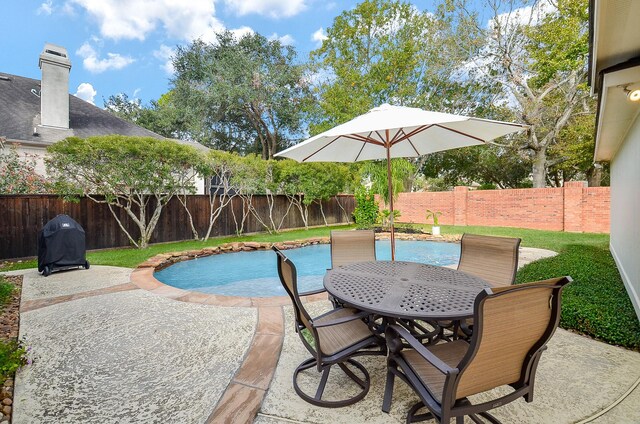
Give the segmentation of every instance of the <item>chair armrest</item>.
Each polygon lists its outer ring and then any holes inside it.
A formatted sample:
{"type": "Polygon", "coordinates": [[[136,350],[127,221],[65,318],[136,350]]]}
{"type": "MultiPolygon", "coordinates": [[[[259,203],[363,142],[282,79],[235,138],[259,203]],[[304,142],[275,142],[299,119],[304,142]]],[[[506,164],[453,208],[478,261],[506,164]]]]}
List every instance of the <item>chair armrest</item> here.
{"type": "Polygon", "coordinates": [[[325,288],[321,288],[316,290],[304,292],[299,294],[300,297],[305,296],[313,295],[321,293],[326,291],[326,289],[325,288]]]}
{"type": "MultiPolygon", "coordinates": [[[[312,322],[312,325],[317,328],[323,327],[327,327],[335,325],[341,324],[359,319],[361,319],[370,315],[371,314],[367,312],[362,311],[346,317],[343,317],[332,320],[324,321],[320,323],[312,322]]],[[[319,316],[315,319],[320,318],[319,316]]]]}
{"type": "Polygon", "coordinates": [[[437,369],[444,374],[449,374],[453,373],[457,374],[459,370],[451,367],[444,362],[431,352],[414,337],[411,333],[401,326],[395,324],[391,324],[387,328],[386,334],[385,334],[390,351],[393,351],[394,340],[400,337],[403,339],[426,360],[437,369]],[[397,338],[393,333],[396,332],[397,338]]]}

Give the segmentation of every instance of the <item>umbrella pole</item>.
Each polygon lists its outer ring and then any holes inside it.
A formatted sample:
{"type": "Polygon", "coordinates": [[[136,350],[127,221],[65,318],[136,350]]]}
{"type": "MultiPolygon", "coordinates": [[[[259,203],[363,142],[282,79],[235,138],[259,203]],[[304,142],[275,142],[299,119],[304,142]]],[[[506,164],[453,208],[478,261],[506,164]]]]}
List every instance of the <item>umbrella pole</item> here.
{"type": "MultiPolygon", "coordinates": [[[[391,256],[391,260],[394,261],[395,259],[395,244],[394,221],[393,191],[392,177],[392,173],[390,153],[390,142],[387,140],[386,146],[387,162],[388,184],[388,188],[390,211],[390,234],[391,256]]],[[[387,137],[388,139],[388,130],[387,132],[387,137]]]]}

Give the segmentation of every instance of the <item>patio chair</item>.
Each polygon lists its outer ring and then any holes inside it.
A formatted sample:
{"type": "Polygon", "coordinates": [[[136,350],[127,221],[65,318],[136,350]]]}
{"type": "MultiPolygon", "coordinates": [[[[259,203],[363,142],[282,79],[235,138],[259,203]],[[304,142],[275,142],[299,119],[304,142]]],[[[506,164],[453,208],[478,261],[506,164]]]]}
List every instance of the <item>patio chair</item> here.
{"type": "MultiPolygon", "coordinates": [[[[280,280],[292,301],[294,309],[296,331],[307,350],[312,354],[312,358],[306,360],[297,367],[293,375],[293,385],[296,392],[303,400],[315,405],[325,407],[341,407],[350,405],[362,399],[368,393],[370,385],[370,377],[364,366],[352,358],[365,355],[386,355],[386,345],[384,339],[373,334],[362,319],[368,315],[349,308],[337,308],[315,318],[311,318],[301,301],[297,283],[297,273],[294,264],[278,249],[274,245],[273,249],[277,255],[277,263],[280,280]],[[326,400],[322,399],[329,375],[330,370],[334,365],[338,366],[355,385],[356,394],[346,399],[338,400],[326,400]],[[317,388],[314,395],[309,395],[302,390],[298,383],[299,374],[303,371],[315,367],[321,374],[317,388]]],[[[323,292],[323,289],[312,293],[323,292]]]]}
{"type": "MultiPolygon", "coordinates": [[[[332,268],[359,262],[376,261],[375,242],[375,234],[373,230],[335,230],[330,232],[330,240],[331,260],[332,268]]],[[[329,295],[329,299],[335,308],[343,306],[340,302],[336,300],[333,296],[329,295]]]]}
{"type": "Polygon", "coordinates": [[[376,261],[375,242],[375,234],[373,230],[356,230],[354,231],[331,231],[330,238],[331,258],[332,268],[359,262],[376,261]]]}
{"type": "MultiPolygon", "coordinates": [[[[508,286],[514,283],[518,266],[520,238],[500,237],[479,235],[464,233],[461,242],[461,252],[457,270],[485,279],[492,287],[508,286]]],[[[473,320],[469,319],[461,321],[437,323],[443,329],[450,329],[454,339],[458,337],[467,338],[471,336],[473,325],[473,320]]]]}
{"type": "Polygon", "coordinates": [[[512,285],[515,279],[518,263],[520,238],[499,237],[478,235],[465,233],[462,238],[461,243],[461,254],[457,269],[472,275],[482,278],[494,287],[505,286],[512,285]]]}
{"type": "Polygon", "coordinates": [[[456,417],[456,423],[464,423],[464,415],[481,424],[480,416],[493,423],[500,422],[486,411],[523,397],[528,402],[532,402],[536,370],[542,353],[557,327],[560,317],[561,293],[564,286],[572,281],[570,277],[563,277],[526,284],[486,289],[477,296],[474,306],[474,319],[476,328],[469,342],[461,340],[429,346],[422,345],[405,328],[390,324],[386,334],[389,351],[387,380],[382,410],[388,413],[391,403],[395,376],[399,377],[413,389],[421,400],[408,411],[407,422],[415,422],[433,418],[442,423],[449,423],[451,418],[456,417]],[[467,397],[503,386],[512,388],[508,394],[492,392],[492,400],[475,404],[471,403],[467,397]],[[429,412],[417,414],[425,406],[429,412]]]}

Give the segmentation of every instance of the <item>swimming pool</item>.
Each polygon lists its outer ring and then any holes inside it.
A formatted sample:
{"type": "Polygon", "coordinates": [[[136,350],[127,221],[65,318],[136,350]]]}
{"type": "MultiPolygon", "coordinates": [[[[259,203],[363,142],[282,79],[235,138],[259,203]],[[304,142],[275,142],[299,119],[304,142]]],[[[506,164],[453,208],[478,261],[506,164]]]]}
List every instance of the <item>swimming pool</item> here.
{"type": "MultiPolygon", "coordinates": [[[[257,251],[220,254],[177,263],[153,274],[156,279],[168,285],[182,289],[205,293],[232,296],[255,297],[287,296],[277,276],[276,255],[272,250],[257,251]]],[[[320,244],[284,251],[297,267],[299,288],[301,292],[322,288],[322,279],[330,265],[330,244],[320,244]]],[[[396,260],[416,262],[443,266],[457,263],[459,258],[460,245],[452,243],[421,241],[405,241],[397,240],[396,245],[396,260]]],[[[390,260],[390,246],[388,241],[376,241],[376,254],[378,260],[390,260]]]]}

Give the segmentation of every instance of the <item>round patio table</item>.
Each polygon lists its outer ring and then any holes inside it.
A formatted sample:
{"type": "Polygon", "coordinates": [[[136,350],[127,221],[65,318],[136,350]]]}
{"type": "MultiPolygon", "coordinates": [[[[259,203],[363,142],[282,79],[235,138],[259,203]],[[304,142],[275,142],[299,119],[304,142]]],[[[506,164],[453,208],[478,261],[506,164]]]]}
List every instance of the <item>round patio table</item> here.
{"type": "Polygon", "coordinates": [[[419,263],[396,261],[374,261],[357,263],[339,267],[328,271],[323,280],[327,292],[345,304],[364,311],[390,318],[432,320],[453,320],[473,317],[474,299],[484,288],[491,288],[490,284],[480,278],[452,269],[419,263]]]}

